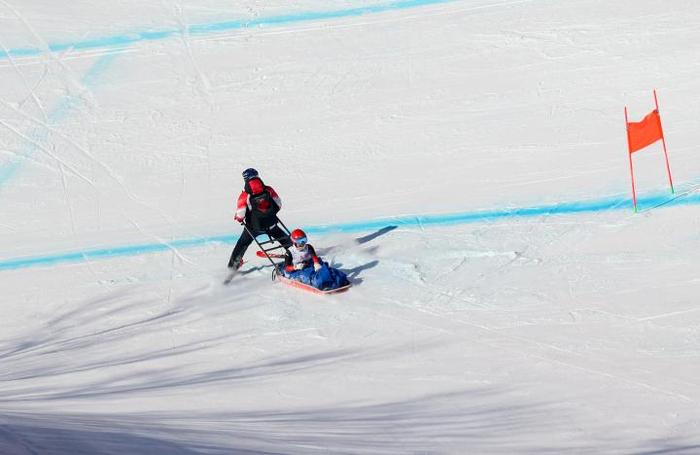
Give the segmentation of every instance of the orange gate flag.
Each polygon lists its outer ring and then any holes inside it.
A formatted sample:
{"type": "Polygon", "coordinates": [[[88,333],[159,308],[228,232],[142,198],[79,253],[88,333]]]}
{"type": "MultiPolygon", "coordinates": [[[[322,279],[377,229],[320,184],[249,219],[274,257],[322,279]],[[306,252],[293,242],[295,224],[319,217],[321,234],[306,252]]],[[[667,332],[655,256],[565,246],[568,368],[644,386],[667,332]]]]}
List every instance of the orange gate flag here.
{"type": "Polygon", "coordinates": [[[648,146],[659,140],[663,139],[660,117],[658,110],[655,109],[650,113],[640,122],[628,122],[629,153],[632,153],[648,146]]]}
{"type": "Polygon", "coordinates": [[[632,154],[660,140],[662,141],[667,173],[672,194],[675,193],[670,168],[667,149],[660,118],[658,100],[655,89],[654,92],[655,109],[647,115],[639,122],[629,122],[628,117],[627,106],[624,111],[628,143],[628,152],[632,189],[633,204],[635,212],[637,211],[636,189],[635,184],[632,154]]]}

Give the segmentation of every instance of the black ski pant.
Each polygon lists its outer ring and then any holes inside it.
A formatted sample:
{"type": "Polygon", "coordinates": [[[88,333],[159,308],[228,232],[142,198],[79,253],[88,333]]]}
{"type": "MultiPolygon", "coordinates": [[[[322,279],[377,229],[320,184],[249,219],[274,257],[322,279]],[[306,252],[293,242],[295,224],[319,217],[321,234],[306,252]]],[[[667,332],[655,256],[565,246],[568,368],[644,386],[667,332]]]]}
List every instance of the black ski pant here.
{"type": "MultiPolygon", "coordinates": [[[[228,265],[229,268],[236,267],[244,255],[247,249],[254,240],[249,231],[250,230],[244,228],[244,230],[238,240],[232,252],[228,265]]],[[[262,231],[253,232],[253,235],[258,236],[266,233],[268,234],[277,241],[287,250],[291,245],[291,240],[285,231],[281,229],[277,224],[272,227],[262,231]]]]}

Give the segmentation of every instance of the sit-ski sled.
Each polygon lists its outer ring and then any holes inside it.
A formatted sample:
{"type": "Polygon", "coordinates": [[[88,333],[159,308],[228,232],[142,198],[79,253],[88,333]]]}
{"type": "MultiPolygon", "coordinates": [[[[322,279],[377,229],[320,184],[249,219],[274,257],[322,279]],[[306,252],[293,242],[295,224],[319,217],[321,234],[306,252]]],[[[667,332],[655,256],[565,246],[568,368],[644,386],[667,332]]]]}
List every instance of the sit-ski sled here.
{"type": "MultiPolygon", "coordinates": [[[[272,280],[316,294],[322,295],[340,293],[348,290],[353,284],[346,280],[347,284],[332,288],[319,288],[303,282],[284,276],[283,270],[284,262],[275,262],[274,259],[284,259],[286,255],[280,251],[285,251],[285,248],[270,235],[268,231],[260,235],[266,235],[267,238],[260,242],[257,237],[253,235],[246,224],[242,223],[245,230],[249,233],[256,243],[260,250],[255,252],[258,257],[265,258],[269,260],[273,267],[272,276],[272,280]]],[[[282,228],[287,235],[290,236],[290,231],[282,221],[278,219],[277,225],[282,228]]],[[[227,283],[232,280],[227,279],[227,283]]]]}
{"type": "MultiPolygon", "coordinates": [[[[278,281],[290,286],[311,292],[317,294],[323,295],[339,293],[347,291],[352,285],[349,281],[344,285],[337,287],[324,289],[315,287],[311,285],[285,276],[281,270],[284,266],[284,263],[277,263],[274,268],[272,277],[273,281],[278,281]]],[[[285,255],[272,253],[266,253],[262,251],[256,251],[257,256],[263,258],[268,257],[272,259],[284,259],[285,255]]]]}

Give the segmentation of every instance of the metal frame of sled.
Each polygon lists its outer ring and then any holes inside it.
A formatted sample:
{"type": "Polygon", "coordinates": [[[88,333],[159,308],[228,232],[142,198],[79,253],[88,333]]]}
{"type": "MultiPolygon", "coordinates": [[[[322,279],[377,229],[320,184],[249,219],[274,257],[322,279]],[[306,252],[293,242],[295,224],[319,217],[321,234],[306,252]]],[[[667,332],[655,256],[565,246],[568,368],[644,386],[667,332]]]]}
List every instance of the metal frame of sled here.
{"type": "Polygon", "coordinates": [[[240,223],[244,229],[253,239],[266,258],[270,261],[273,266],[276,265],[271,256],[270,252],[281,249],[286,251],[286,249],[273,238],[269,232],[269,230],[276,226],[280,226],[289,238],[290,238],[291,233],[285,224],[277,217],[277,222],[256,236],[250,230],[245,222],[240,223]],[[268,239],[261,242],[256,238],[263,235],[266,235],[268,239]],[[274,245],[269,248],[265,248],[264,245],[274,245]]]}
{"type": "Polygon", "coordinates": [[[289,238],[291,233],[285,224],[277,217],[277,222],[258,236],[267,235],[267,240],[262,241],[258,241],[257,237],[250,230],[245,222],[241,223],[245,231],[253,238],[259,249],[256,253],[259,257],[267,258],[273,267],[272,278],[273,282],[275,279],[275,271],[277,268],[278,264],[273,261],[273,257],[284,257],[284,255],[278,255],[272,252],[280,249],[286,251],[286,249],[270,235],[269,230],[276,226],[280,226],[289,238]],[[274,245],[268,248],[263,247],[266,245],[274,245]]]}

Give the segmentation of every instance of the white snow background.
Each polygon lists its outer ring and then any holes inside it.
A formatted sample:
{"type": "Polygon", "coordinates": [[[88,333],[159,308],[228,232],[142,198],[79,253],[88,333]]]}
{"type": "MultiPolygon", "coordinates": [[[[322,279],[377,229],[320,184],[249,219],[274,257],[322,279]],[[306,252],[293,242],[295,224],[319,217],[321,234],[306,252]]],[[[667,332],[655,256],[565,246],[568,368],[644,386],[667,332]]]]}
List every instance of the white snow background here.
{"type": "Polygon", "coordinates": [[[700,2],[685,0],[547,0],[267,1],[0,0],[0,454],[458,453],[700,453],[700,132],[700,2]],[[248,250],[243,276],[223,287],[228,257],[241,228],[231,220],[245,167],[256,167],[283,198],[282,218],[288,226],[307,228],[312,242],[328,261],[348,273],[355,285],[348,293],[320,297],[270,281],[271,267],[248,250]],[[641,211],[632,212],[623,107],[636,122],[654,108],[652,90],[657,89],[676,192],[669,191],[660,143],[634,155],[641,211]]]}

